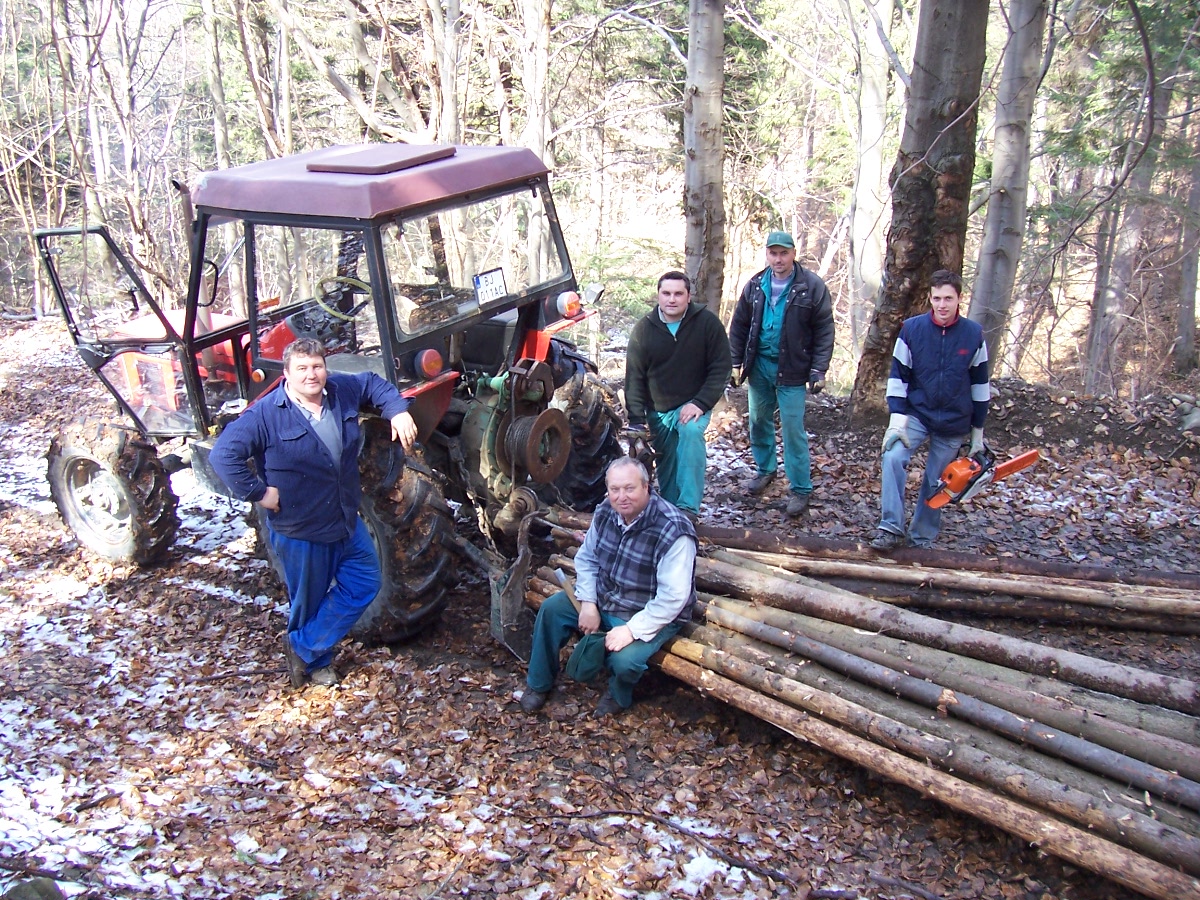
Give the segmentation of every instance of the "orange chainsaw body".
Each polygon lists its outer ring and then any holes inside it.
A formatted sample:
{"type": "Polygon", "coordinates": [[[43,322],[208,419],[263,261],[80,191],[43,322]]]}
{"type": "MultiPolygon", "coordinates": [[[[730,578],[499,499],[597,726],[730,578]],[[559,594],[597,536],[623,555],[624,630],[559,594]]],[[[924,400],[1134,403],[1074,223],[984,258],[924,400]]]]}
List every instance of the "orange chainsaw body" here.
{"type": "Polygon", "coordinates": [[[960,457],[953,460],[944,469],[935,492],[926,502],[930,508],[940,508],[978,493],[987,484],[1001,480],[1036,463],[1040,458],[1039,450],[1032,450],[997,465],[988,450],[974,456],[960,457]]]}

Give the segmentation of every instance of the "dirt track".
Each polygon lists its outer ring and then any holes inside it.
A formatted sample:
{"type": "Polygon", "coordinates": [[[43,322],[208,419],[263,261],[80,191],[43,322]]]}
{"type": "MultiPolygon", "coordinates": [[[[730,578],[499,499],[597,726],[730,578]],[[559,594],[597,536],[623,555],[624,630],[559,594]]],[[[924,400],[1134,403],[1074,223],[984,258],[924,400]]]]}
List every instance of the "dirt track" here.
{"type": "MultiPolygon", "coordinates": [[[[614,722],[589,719],[600,685],[565,684],[542,716],[524,717],[514,702],[523,674],[519,663],[487,636],[487,585],[468,571],[440,628],[393,650],[350,646],[337,662],[347,676],[339,690],[290,691],[276,650],[285,602],[231,505],[191,493],[182,479],[185,530],[165,566],[144,571],[98,563],[78,549],[38,487],[46,440],[59,421],[107,403],[76,361],[57,322],[0,332],[4,474],[0,481],[0,572],[6,601],[0,614],[0,718],[6,747],[0,766],[0,853],[7,866],[53,872],[101,897],[707,897],[907,897],[1108,900],[1136,895],[808,746],[651,672],[634,709],[614,722]]],[[[1074,411],[1062,434],[1050,431],[1056,399],[1048,398],[1023,428],[1014,409],[988,435],[1000,451],[1041,444],[1048,464],[946,520],[945,540],[974,551],[1200,571],[1197,475],[1187,447],[1165,460],[1156,454],[1181,440],[1169,422],[1147,416],[1138,445],[1111,443],[1100,413],[1074,411]]],[[[706,519],[847,538],[869,536],[877,511],[876,434],[841,432],[839,404],[816,397],[812,406],[816,493],[812,510],[799,524],[786,520],[779,483],[761,504],[748,505],[738,485],[749,459],[735,396],[716,423],[706,519]]],[[[1016,634],[1200,680],[1200,639],[1005,623],[1016,634]]]]}

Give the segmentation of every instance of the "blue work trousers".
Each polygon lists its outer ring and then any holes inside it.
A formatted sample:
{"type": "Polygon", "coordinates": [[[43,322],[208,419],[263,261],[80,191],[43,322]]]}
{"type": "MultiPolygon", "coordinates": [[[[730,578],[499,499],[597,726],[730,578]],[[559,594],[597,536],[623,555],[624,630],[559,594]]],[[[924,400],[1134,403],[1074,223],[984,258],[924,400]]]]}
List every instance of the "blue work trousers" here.
{"type": "Polygon", "coordinates": [[[667,412],[651,412],[648,416],[652,442],[656,455],[655,467],[661,496],[681,510],[699,514],[704,490],[707,456],[704,434],[711,418],[711,410],[686,424],[678,421],[681,407],[667,412]]]}
{"type": "Polygon", "coordinates": [[[267,527],[271,545],[283,568],[291,603],[288,630],[293,650],[307,665],[309,671],[331,665],[334,656],[333,649],[354,625],[379,592],[381,585],[380,566],[371,536],[360,518],[350,539],[328,543],[307,541],[284,536],[267,527]]]}
{"type": "MultiPolygon", "coordinates": [[[[543,603],[536,617],[531,655],[527,677],[528,689],[547,693],[552,689],[559,671],[559,658],[561,649],[578,630],[578,613],[565,593],[560,591],[548,597],[543,603]]],[[[628,708],[633,702],[632,689],[646,670],[649,658],[680,630],[681,624],[673,622],[667,625],[650,641],[635,640],[620,651],[605,653],[605,668],[609,672],[608,691],[621,708],[628,708]]],[[[626,620],[601,612],[601,629],[605,631],[626,624],[626,620]]]]}
{"type": "Polygon", "coordinates": [[[925,502],[934,492],[944,469],[957,455],[967,435],[949,436],[930,434],[920,420],[911,414],[906,422],[912,448],[905,447],[899,440],[883,454],[882,463],[881,518],[879,528],[901,536],[905,535],[905,512],[904,493],[907,467],[912,456],[928,438],[930,445],[916,506],[907,537],[914,546],[927,547],[933,543],[940,529],[941,509],[930,508],[925,502]]]}
{"type": "Polygon", "coordinates": [[[758,357],[751,369],[748,380],[749,436],[751,451],[759,475],[771,474],[777,470],[775,415],[778,409],[783,447],[784,469],[793,493],[808,496],[812,491],[810,449],[805,424],[806,389],[805,385],[783,386],[776,384],[778,363],[758,357]]]}

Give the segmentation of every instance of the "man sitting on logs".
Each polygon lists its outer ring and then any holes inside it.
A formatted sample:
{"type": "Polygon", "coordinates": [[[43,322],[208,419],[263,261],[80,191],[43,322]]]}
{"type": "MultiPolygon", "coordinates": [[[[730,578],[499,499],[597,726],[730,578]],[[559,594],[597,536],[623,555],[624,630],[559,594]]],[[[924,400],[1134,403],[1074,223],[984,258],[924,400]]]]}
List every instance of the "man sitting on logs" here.
{"type": "Polygon", "coordinates": [[[695,599],[694,574],[697,545],[696,531],[686,514],[650,490],[649,475],[641,461],[625,456],[611,462],[606,471],[607,497],[597,508],[576,559],[575,599],[561,591],[546,598],[536,617],[526,691],[520,700],[522,709],[532,714],[543,706],[558,674],[560,651],[576,630],[584,635],[603,634],[604,667],[610,674],[608,689],[593,713],[598,719],[628,708],[633,703],[632,690],[646,669],[649,658],[689,620],[695,599]]]}

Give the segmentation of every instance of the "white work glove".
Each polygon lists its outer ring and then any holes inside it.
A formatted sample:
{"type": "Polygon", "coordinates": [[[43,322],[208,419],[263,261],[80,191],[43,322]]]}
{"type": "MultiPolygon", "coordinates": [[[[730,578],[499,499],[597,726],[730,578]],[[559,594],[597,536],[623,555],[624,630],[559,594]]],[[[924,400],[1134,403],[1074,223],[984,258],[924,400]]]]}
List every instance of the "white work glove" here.
{"type": "Polygon", "coordinates": [[[973,456],[984,449],[984,432],[982,427],[971,429],[968,456],[973,456]]]}
{"type": "Polygon", "coordinates": [[[911,448],[912,444],[907,429],[908,416],[904,414],[891,413],[888,427],[884,434],[881,451],[885,452],[898,442],[902,443],[906,448],[911,448]]]}

